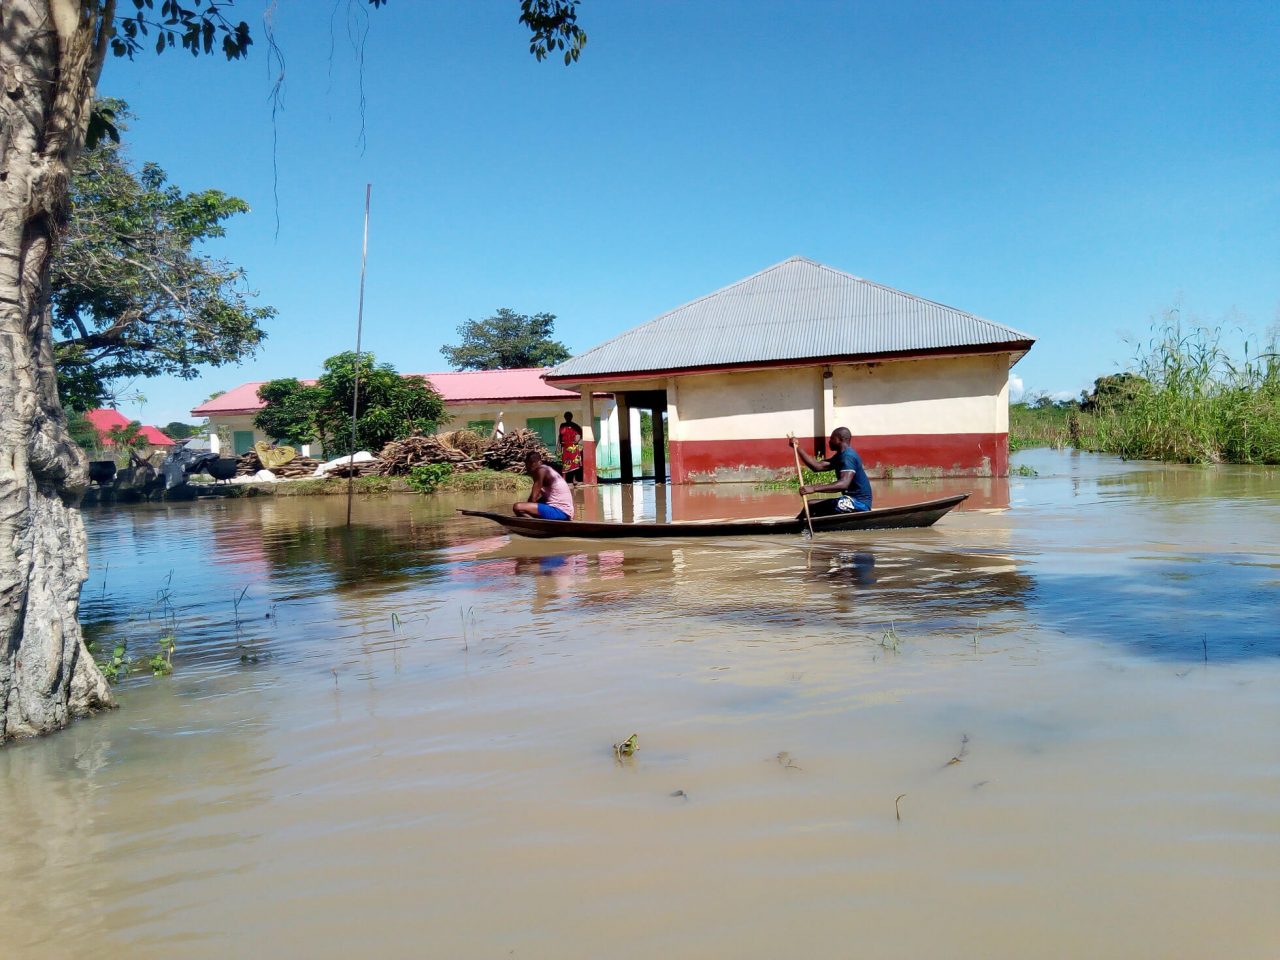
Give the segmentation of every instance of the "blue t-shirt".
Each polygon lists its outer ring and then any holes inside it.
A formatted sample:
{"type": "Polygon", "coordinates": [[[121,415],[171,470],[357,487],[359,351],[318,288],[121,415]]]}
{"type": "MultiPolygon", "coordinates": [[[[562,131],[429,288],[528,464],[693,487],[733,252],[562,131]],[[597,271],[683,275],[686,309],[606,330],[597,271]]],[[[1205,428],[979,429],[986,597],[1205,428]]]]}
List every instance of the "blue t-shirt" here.
{"type": "Polygon", "coordinates": [[[837,473],[837,480],[841,479],[840,474],[849,472],[853,472],[853,481],[847,489],[847,494],[855,499],[864,502],[869,508],[872,503],[872,493],[870,484],[862,462],[858,454],[851,446],[847,446],[841,451],[830,458],[830,467],[837,473]]]}

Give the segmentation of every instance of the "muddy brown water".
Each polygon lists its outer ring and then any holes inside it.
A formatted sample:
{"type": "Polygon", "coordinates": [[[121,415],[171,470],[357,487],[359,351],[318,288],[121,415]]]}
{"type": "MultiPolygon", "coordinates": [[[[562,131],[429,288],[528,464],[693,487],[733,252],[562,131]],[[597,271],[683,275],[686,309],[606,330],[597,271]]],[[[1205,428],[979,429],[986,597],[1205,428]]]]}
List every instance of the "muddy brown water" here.
{"type": "MultiPolygon", "coordinates": [[[[357,501],[355,529],[343,530],[341,501],[312,498],[203,502],[90,514],[92,572],[83,597],[85,628],[103,650],[127,638],[130,656],[149,656],[162,633],[176,625],[175,674],[123,682],[119,710],[0,753],[0,952],[5,957],[1141,957],[1277,957],[1280,942],[1280,471],[1130,465],[1106,458],[1034,451],[1016,457],[1040,476],[1002,481],[880,484],[882,504],[974,488],[972,503],[931,530],[697,542],[510,541],[486,522],[454,518],[450,499],[401,497],[357,501]],[[640,750],[619,762],[610,746],[635,732],[640,750]]],[[[593,492],[583,508],[603,517],[754,515],[794,510],[793,496],[744,488],[645,489],[593,492]]]]}

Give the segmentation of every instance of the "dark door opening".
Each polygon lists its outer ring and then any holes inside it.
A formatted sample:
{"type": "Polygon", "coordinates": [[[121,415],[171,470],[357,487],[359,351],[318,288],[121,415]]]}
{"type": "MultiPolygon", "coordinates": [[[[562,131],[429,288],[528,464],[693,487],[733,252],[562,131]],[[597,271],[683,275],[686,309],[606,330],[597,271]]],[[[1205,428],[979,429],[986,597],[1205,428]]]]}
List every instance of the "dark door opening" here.
{"type": "Polygon", "coordinates": [[[619,434],[619,462],[621,483],[630,483],[647,478],[657,483],[666,483],[668,479],[667,470],[668,456],[666,420],[667,406],[665,391],[637,391],[617,394],[619,434]]]}

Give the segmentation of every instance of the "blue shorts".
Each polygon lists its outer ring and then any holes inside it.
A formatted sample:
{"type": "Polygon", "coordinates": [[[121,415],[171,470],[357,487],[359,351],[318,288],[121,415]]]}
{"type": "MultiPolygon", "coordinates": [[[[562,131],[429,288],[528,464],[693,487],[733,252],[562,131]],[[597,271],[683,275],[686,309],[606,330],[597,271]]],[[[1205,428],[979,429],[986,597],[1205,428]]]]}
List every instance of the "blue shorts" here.
{"type": "Polygon", "coordinates": [[[836,502],[836,509],[842,513],[864,512],[871,510],[871,504],[860,499],[846,495],[838,498],[836,502]]]}
{"type": "Polygon", "coordinates": [[[539,517],[546,520],[567,521],[571,519],[570,516],[560,509],[545,503],[541,503],[536,504],[539,517]]]}
{"type": "MultiPolygon", "coordinates": [[[[828,498],[809,502],[809,512],[812,517],[826,517],[851,513],[863,512],[871,509],[871,504],[848,495],[843,495],[837,498],[828,498]]],[[[804,510],[797,515],[797,519],[804,519],[804,510]]]]}

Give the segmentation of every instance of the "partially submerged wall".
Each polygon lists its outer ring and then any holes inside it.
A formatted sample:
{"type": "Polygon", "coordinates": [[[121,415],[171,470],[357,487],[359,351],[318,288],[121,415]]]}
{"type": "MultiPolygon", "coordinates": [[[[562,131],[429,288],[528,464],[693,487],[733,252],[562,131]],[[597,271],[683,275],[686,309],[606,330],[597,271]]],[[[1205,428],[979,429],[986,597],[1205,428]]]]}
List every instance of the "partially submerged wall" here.
{"type": "Polygon", "coordinates": [[[822,452],[824,438],[837,426],[847,426],[853,434],[854,444],[873,476],[1005,476],[1008,471],[1008,354],[1001,354],[719,373],[672,378],[667,381],[672,478],[676,482],[705,482],[770,479],[794,474],[794,459],[785,439],[790,432],[801,438],[810,453],[822,452]]]}

